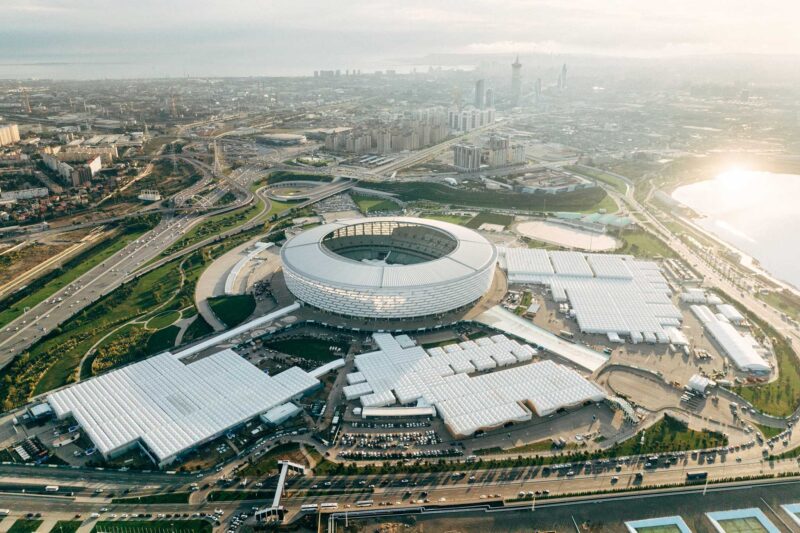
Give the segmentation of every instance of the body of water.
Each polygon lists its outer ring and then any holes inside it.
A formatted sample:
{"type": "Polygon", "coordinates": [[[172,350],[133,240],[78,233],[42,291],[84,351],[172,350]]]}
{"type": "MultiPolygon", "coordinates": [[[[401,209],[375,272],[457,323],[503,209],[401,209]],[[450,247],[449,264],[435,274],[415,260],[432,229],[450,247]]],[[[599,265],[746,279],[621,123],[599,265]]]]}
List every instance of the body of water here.
{"type": "Polygon", "coordinates": [[[723,173],[712,179],[676,188],[671,197],[705,217],[696,221],[701,226],[760,262],[763,268],[774,276],[800,288],[800,175],[735,170],[723,173]]]}

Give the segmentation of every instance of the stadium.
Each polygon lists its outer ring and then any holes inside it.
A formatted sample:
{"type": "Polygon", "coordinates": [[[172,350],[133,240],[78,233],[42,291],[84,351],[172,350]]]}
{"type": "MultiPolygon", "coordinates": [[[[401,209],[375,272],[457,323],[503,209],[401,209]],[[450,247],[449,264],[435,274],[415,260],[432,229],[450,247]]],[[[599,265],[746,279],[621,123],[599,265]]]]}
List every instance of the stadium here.
{"type": "Polygon", "coordinates": [[[306,304],[330,313],[352,317],[382,319],[405,319],[438,315],[467,307],[481,299],[492,285],[498,256],[495,246],[479,234],[469,229],[442,221],[405,217],[378,217],[338,221],[313,228],[288,240],[281,250],[281,256],[286,286],[295,297],[306,304]]]}

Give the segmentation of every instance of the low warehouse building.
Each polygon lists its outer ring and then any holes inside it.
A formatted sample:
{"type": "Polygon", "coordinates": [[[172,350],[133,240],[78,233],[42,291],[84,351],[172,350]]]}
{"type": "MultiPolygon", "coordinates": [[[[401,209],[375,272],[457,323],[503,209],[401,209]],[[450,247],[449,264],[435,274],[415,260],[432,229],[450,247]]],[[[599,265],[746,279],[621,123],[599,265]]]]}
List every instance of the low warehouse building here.
{"type": "Polygon", "coordinates": [[[104,457],[110,458],[140,446],[161,466],[171,463],[182,454],[225,433],[248,420],[300,396],[319,385],[319,381],[295,366],[275,376],[269,376],[231,350],[227,349],[187,364],[169,352],[164,353],[87,380],[50,394],[47,399],[59,419],[74,417],[104,457]]]}
{"type": "Polygon", "coordinates": [[[502,427],[505,423],[531,420],[533,412],[543,417],[562,408],[580,405],[588,401],[601,402],[606,396],[602,389],[573,370],[550,361],[530,362],[536,350],[500,335],[425,350],[416,346],[404,349],[391,334],[374,334],[373,337],[381,350],[356,356],[355,363],[360,373],[357,383],[343,388],[347,399],[359,399],[365,411],[374,412],[371,408],[391,406],[396,404],[423,407],[433,406],[454,436],[469,436],[477,431],[502,427]],[[476,377],[469,374],[508,365],[518,365],[476,377]]]}

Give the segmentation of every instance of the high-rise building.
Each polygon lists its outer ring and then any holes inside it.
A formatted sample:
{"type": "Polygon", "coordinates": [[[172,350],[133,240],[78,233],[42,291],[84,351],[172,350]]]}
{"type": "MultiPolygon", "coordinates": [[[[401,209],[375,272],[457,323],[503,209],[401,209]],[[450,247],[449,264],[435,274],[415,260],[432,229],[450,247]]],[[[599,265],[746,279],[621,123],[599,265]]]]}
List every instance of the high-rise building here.
{"type": "Polygon", "coordinates": [[[534,92],[537,103],[541,100],[542,90],[542,82],[541,78],[537,78],[534,85],[534,92]]]}
{"type": "Polygon", "coordinates": [[[493,108],[494,106],[494,94],[493,90],[490,88],[486,90],[484,103],[486,108],[493,108]]]}
{"type": "Polygon", "coordinates": [[[559,89],[562,90],[566,89],[567,85],[567,65],[563,63],[562,68],[559,76],[558,85],[559,89]]]}
{"type": "Polygon", "coordinates": [[[0,126],[0,147],[12,144],[18,142],[20,138],[18,126],[17,124],[12,124],[4,126],[0,126]]]}
{"type": "Polygon", "coordinates": [[[457,144],[453,146],[454,163],[454,167],[461,171],[470,172],[478,171],[480,168],[482,151],[480,147],[472,144],[457,144]]]}
{"type": "Polygon", "coordinates": [[[482,78],[476,81],[475,88],[475,99],[474,103],[475,107],[479,109],[483,109],[485,105],[485,82],[482,78]]]}
{"type": "Polygon", "coordinates": [[[522,84],[521,73],[522,65],[519,61],[519,57],[517,56],[514,62],[511,66],[512,67],[511,88],[511,102],[512,106],[518,106],[521,99],[521,90],[522,84]]]}

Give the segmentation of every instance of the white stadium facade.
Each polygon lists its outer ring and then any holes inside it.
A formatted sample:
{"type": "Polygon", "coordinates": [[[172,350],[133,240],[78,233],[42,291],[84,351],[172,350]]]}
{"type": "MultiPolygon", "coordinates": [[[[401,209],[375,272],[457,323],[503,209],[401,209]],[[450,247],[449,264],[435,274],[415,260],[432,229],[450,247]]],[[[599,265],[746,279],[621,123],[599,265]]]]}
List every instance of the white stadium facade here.
{"type": "Polygon", "coordinates": [[[402,319],[438,315],[465,307],[478,301],[492,285],[497,261],[497,251],[493,244],[476,232],[464,227],[436,220],[405,217],[377,217],[338,221],[313,228],[288,240],[280,250],[286,286],[295,297],[309,305],[338,315],[382,319],[402,319]]]}

